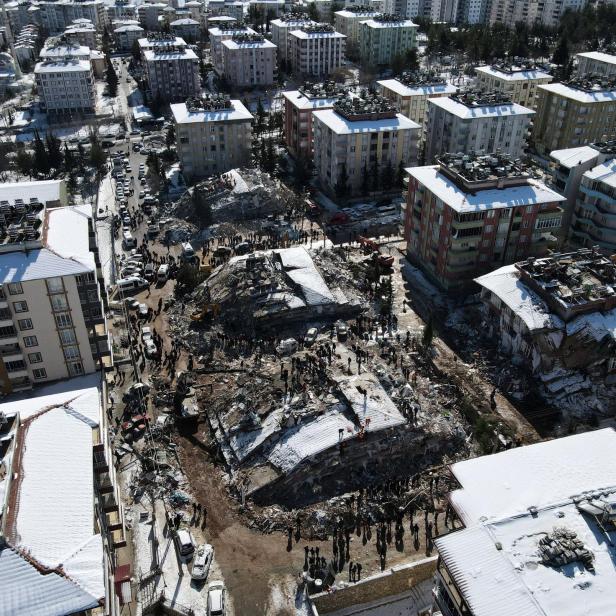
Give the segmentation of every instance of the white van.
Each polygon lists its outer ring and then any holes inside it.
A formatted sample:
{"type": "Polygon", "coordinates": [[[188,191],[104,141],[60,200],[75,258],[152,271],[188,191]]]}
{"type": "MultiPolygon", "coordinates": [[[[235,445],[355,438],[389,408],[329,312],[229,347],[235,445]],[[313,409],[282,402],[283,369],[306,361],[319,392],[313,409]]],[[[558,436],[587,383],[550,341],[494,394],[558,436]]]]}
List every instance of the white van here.
{"type": "Polygon", "coordinates": [[[190,242],[187,242],[182,244],[182,259],[186,261],[190,261],[194,258],[195,254],[195,252],[190,242]]]}
{"type": "Polygon", "coordinates": [[[139,291],[147,287],[149,283],[143,278],[139,276],[128,276],[130,277],[119,279],[117,281],[117,286],[118,292],[124,295],[135,292],[135,291],[139,291]]]}
{"type": "Polygon", "coordinates": [[[137,244],[136,240],[130,231],[124,231],[123,236],[122,245],[125,250],[129,250],[135,248],[136,248],[137,244]]]}
{"type": "Polygon", "coordinates": [[[157,275],[157,282],[162,283],[166,282],[168,280],[169,274],[169,265],[167,264],[163,264],[158,268],[157,275]]]}

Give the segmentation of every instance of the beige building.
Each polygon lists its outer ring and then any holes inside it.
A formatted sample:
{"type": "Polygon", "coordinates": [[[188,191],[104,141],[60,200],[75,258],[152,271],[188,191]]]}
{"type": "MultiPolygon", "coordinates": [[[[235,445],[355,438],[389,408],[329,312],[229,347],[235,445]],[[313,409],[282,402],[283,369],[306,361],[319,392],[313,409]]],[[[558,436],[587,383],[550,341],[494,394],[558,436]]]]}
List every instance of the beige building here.
{"type": "Polygon", "coordinates": [[[422,140],[424,140],[427,123],[428,105],[428,98],[447,97],[457,92],[457,88],[435,74],[423,72],[407,72],[394,79],[381,80],[377,82],[381,94],[393,102],[402,114],[422,126],[422,140]]]}
{"type": "Polygon", "coordinates": [[[215,70],[219,75],[223,73],[224,69],[223,49],[222,42],[226,40],[231,40],[234,36],[251,35],[257,35],[256,31],[244,25],[235,23],[235,20],[228,23],[222,22],[208,29],[210,44],[210,50],[211,60],[215,70]]]}
{"type": "Polygon", "coordinates": [[[44,202],[56,203],[62,200],[63,187],[60,182],[14,184],[10,199],[0,199],[0,224],[4,231],[0,251],[0,389],[5,392],[27,389],[38,383],[58,380],[94,372],[109,363],[110,345],[101,298],[104,294],[104,285],[89,206],[47,208],[44,202]]]}
{"type": "Polygon", "coordinates": [[[190,180],[221,173],[250,162],[253,116],[239,100],[231,100],[221,95],[216,97],[192,99],[184,103],[170,105],[174,117],[178,156],[181,164],[183,174],[190,180]]]}
{"type": "Polygon", "coordinates": [[[346,36],[334,30],[333,26],[326,24],[315,24],[304,26],[300,29],[288,32],[289,54],[287,59],[292,71],[300,75],[323,76],[327,75],[342,65],[345,58],[345,52],[346,36]]]}
{"type": "Polygon", "coordinates": [[[360,22],[375,18],[379,13],[374,8],[363,6],[349,6],[342,10],[335,12],[334,17],[334,25],[336,30],[348,37],[348,42],[359,44],[360,28],[360,22]]]}
{"type": "Polygon", "coordinates": [[[531,143],[540,155],[546,155],[553,150],[569,148],[596,142],[616,139],[616,81],[577,80],[566,83],[555,83],[539,86],[539,94],[536,114],[531,135],[531,143]]]}
{"type": "Polygon", "coordinates": [[[616,55],[612,55],[607,53],[594,51],[576,54],[577,64],[576,72],[579,77],[600,77],[611,78],[616,77],[616,55]]]}
{"type": "Polygon", "coordinates": [[[395,56],[403,56],[410,50],[417,47],[416,35],[418,26],[410,20],[404,19],[396,15],[383,14],[359,23],[359,35],[360,57],[363,65],[374,66],[390,65],[395,56]]]}
{"type": "Polygon", "coordinates": [[[48,113],[61,114],[87,114],[95,112],[96,98],[93,69],[89,58],[87,59],[70,59],[48,60],[37,63],[34,70],[38,94],[43,107],[48,113]]]}
{"type": "Polygon", "coordinates": [[[530,63],[498,63],[488,66],[483,66],[475,68],[476,74],[475,85],[477,89],[490,92],[501,92],[507,95],[512,102],[531,109],[536,109],[538,86],[552,82],[553,77],[547,73],[538,69],[534,64],[530,63]]]}
{"type": "Polygon", "coordinates": [[[238,34],[227,40],[222,41],[223,75],[233,87],[247,87],[270,86],[276,81],[276,45],[266,39],[260,34],[238,34]]]}
{"type": "Polygon", "coordinates": [[[308,18],[307,14],[301,13],[292,13],[287,15],[283,15],[277,19],[272,20],[270,23],[272,42],[278,47],[278,56],[279,60],[286,60],[289,54],[289,43],[288,36],[289,32],[309,25],[313,25],[316,23],[308,18]]]}
{"type": "Polygon", "coordinates": [[[342,197],[387,191],[395,188],[399,170],[402,166],[413,163],[417,158],[420,126],[396,111],[388,100],[377,95],[369,95],[365,97],[344,98],[334,103],[333,109],[313,111],[314,164],[322,187],[330,194],[342,197]]]}

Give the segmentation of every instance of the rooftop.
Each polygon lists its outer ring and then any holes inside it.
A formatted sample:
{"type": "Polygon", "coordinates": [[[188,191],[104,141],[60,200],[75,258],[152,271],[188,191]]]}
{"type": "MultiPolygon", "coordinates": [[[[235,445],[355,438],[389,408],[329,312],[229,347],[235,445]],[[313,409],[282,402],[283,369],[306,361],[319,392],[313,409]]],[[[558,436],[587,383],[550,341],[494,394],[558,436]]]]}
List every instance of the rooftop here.
{"type": "Polygon", "coordinates": [[[400,96],[425,96],[450,95],[458,92],[456,87],[443,81],[439,83],[436,79],[432,84],[430,79],[413,83],[412,78],[409,77],[407,83],[400,78],[381,80],[376,83],[394,92],[400,96]]]}
{"type": "Polygon", "coordinates": [[[312,21],[306,12],[290,12],[282,15],[276,19],[271,21],[279,25],[285,23],[308,22],[312,21]]]}
{"type": "Polygon", "coordinates": [[[408,129],[420,131],[421,127],[420,125],[399,113],[395,113],[386,117],[377,119],[351,120],[338,113],[333,109],[327,109],[323,110],[318,110],[313,112],[313,117],[322,122],[337,134],[343,134],[366,133],[403,130],[408,129]]]}
{"type": "Polygon", "coordinates": [[[179,124],[187,124],[201,122],[221,122],[239,120],[248,121],[252,120],[253,116],[239,99],[230,99],[225,95],[219,95],[217,96],[212,96],[201,99],[192,98],[185,103],[172,104],[170,107],[174,117],[175,122],[179,124]]]}
{"type": "Polygon", "coordinates": [[[564,83],[558,83],[542,84],[537,86],[542,90],[561,96],[572,99],[584,104],[611,102],[616,101],[616,83],[605,80],[601,81],[588,79],[586,80],[577,80],[564,83]]]}
{"type": "Polygon", "coordinates": [[[45,60],[36,64],[34,71],[35,73],[60,72],[91,72],[91,64],[89,60],[81,60],[74,58],[58,58],[60,59],[49,60],[45,60]]]}
{"type": "Polygon", "coordinates": [[[599,51],[592,51],[588,52],[577,53],[577,56],[611,64],[616,64],[616,55],[611,54],[599,51]]]}
{"type": "Polygon", "coordinates": [[[519,115],[534,115],[534,111],[510,101],[506,95],[498,93],[488,94],[475,91],[471,92],[467,91],[461,93],[453,94],[447,97],[432,98],[428,101],[434,105],[441,108],[458,117],[463,119],[510,116],[519,115]]]}
{"type": "Polygon", "coordinates": [[[468,528],[435,539],[441,558],[474,616],[572,616],[609,613],[616,600],[616,548],[610,537],[614,531],[613,512],[616,499],[616,471],[610,463],[616,442],[616,433],[610,428],[540,443],[454,464],[451,470],[462,487],[450,495],[452,504],[468,528]]]}
{"type": "Polygon", "coordinates": [[[351,122],[369,120],[377,120],[391,118],[395,118],[397,110],[389,99],[379,95],[362,91],[360,96],[346,96],[336,101],[333,106],[335,111],[340,115],[351,122]]]}
{"type": "Polygon", "coordinates": [[[410,27],[415,28],[419,27],[412,20],[404,18],[398,15],[388,14],[376,14],[373,18],[360,22],[370,28],[392,28],[404,27],[408,28],[410,27]]]}
{"type": "Polygon", "coordinates": [[[330,98],[344,96],[349,89],[342,84],[339,84],[333,81],[324,81],[326,82],[314,83],[307,83],[299,88],[299,92],[308,99],[315,99],[330,98]]]}
{"type": "Polygon", "coordinates": [[[361,18],[366,17],[374,17],[380,14],[374,7],[366,6],[354,5],[350,5],[343,9],[335,12],[337,13],[334,14],[352,18],[355,17],[361,18]]]}
{"type": "Polygon", "coordinates": [[[283,97],[297,108],[315,110],[317,109],[332,108],[333,105],[344,92],[341,94],[334,91],[329,95],[327,95],[326,90],[322,91],[323,96],[315,96],[309,97],[301,90],[290,91],[282,92],[283,97]]]}
{"type": "Polygon", "coordinates": [[[149,61],[156,60],[176,59],[193,60],[198,60],[198,57],[194,51],[186,47],[173,45],[167,45],[165,46],[157,46],[152,49],[146,49],[143,53],[145,60],[149,61]]]}
{"type": "Polygon", "coordinates": [[[589,180],[597,181],[605,185],[613,188],[616,187],[616,159],[612,158],[601,164],[585,172],[584,177],[589,180]]]}
{"type": "Polygon", "coordinates": [[[514,61],[502,61],[496,62],[491,65],[476,67],[476,71],[492,75],[502,79],[514,81],[519,80],[530,80],[543,79],[547,78],[552,79],[551,75],[540,66],[533,62],[528,60],[524,60],[514,59],[514,61]]]}

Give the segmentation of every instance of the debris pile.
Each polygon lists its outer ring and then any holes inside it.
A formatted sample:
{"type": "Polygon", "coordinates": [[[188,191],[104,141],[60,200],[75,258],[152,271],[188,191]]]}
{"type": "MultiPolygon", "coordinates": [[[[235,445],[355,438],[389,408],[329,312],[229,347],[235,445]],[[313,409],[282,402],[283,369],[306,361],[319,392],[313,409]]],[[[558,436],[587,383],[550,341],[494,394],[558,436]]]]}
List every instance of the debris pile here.
{"type": "Polygon", "coordinates": [[[563,528],[554,528],[552,534],[548,534],[539,541],[539,554],[544,565],[549,567],[558,568],[574,562],[581,562],[587,571],[594,572],[594,556],[591,551],[586,548],[583,542],[578,537],[576,532],[563,528]]]}

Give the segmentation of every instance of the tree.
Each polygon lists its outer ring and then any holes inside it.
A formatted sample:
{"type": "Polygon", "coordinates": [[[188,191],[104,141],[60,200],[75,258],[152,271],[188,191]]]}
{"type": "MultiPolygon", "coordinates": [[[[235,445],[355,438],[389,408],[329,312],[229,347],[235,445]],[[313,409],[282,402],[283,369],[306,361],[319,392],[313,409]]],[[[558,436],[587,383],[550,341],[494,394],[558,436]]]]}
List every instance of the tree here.
{"type": "Polygon", "coordinates": [[[135,63],[139,63],[141,56],[140,51],[140,47],[138,41],[138,39],[135,39],[132,46],[131,51],[132,56],[135,63]]]}
{"type": "Polygon", "coordinates": [[[165,140],[167,149],[171,149],[171,148],[175,143],[175,128],[173,124],[171,124],[168,129],[166,135],[165,140]]]}
{"type": "Polygon", "coordinates": [[[404,166],[404,162],[401,160],[398,167],[397,180],[399,187],[404,188],[404,182],[406,175],[405,167],[404,166]]]}
{"type": "Polygon", "coordinates": [[[271,137],[264,141],[265,145],[262,154],[262,159],[261,163],[263,170],[269,173],[273,173],[276,169],[276,164],[277,160],[276,153],[274,146],[274,141],[271,137]]]}
{"type": "Polygon", "coordinates": [[[335,191],[337,198],[344,199],[347,195],[349,191],[348,178],[349,180],[346,163],[343,163],[339,174],[337,180],[335,187],[335,191]]]}
{"type": "Polygon", "coordinates": [[[75,164],[75,158],[73,152],[68,148],[68,144],[65,142],[64,149],[64,165],[66,170],[70,173],[74,170],[75,164]]]}
{"type": "Polygon", "coordinates": [[[406,61],[404,55],[400,54],[396,54],[391,61],[391,68],[394,74],[398,75],[404,71],[406,67],[406,61]]]}
{"type": "Polygon", "coordinates": [[[118,78],[112,63],[111,57],[107,56],[106,80],[107,86],[107,94],[111,97],[117,97],[118,78]]]}
{"type": "Polygon", "coordinates": [[[92,144],[91,147],[89,159],[90,159],[90,163],[94,168],[96,172],[99,177],[104,172],[106,165],[107,159],[107,155],[96,139],[92,144]]]}
{"type": "Polygon", "coordinates": [[[61,147],[61,140],[51,133],[46,133],[46,144],[50,167],[57,171],[61,168],[64,162],[64,159],[61,147]]]}
{"type": "Polygon", "coordinates": [[[28,152],[24,147],[18,151],[16,158],[16,162],[17,168],[22,175],[26,176],[31,177],[33,172],[34,162],[32,154],[28,152]]]}
{"type": "Polygon", "coordinates": [[[198,186],[193,191],[191,199],[194,215],[200,222],[203,227],[209,227],[213,222],[213,215],[211,205],[205,198],[203,192],[198,186]]]}
{"type": "Polygon", "coordinates": [[[561,38],[553,54],[552,58],[552,62],[557,65],[562,66],[568,64],[570,55],[569,52],[567,41],[565,38],[561,38]]]}
{"type": "Polygon", "coordinates": [[[371,189],[375,192],[379,190],[380,186],[380,177],[378,165],[375,161],[370,170],[371,182],[371,189]]]}
{"type": "Polygon", "coordinates": [[[313,165],[310,159],[302,155],[301,155],[294,161],[293,170],[293,178],[295,187],[301,190],[306,187],[312,176],[313,172],[313,165]]]}
{"type": "Polygon", "coordinates": [[[382,177],[381,179],[383,188],[386,190],[393,188],[395,184],[395,176],[394,169],[389,161],[386,166],[382,170],[382,177]]]}
{"type": "Polygon", "coordinates": [[[34,146],[34,153],[33,168],[36,173],[48,175],[50,171],[50,163],[48,153],[38,131],[35,131],[34,146]]]}
{"type": "Polygon", "coordinates": [[[430,319],[424,328],[422,336],[422,343],[425,348],[428,348],[432,343],[434,333],[433,330],[433,326],[432,319],[430,319]]]}
{"type": "Polygon", "coordinates": [[[307,13],[309,18],[314,21],[319,22],[321,21],[320,18],[318,10],[316,4],[317,3],[313,1],[308,4],[307,13]]]}
{"type": "Polygon", "coordinates": [[[413,47],[406,51],[406,62],[408,70],[413,71],[419,70],[420,66],[417,48],[413,47]]]}
{"type": "Polygon", "coordinates": [[[256,117],[255,132],[258,137],[263,131],[265,127],[265,111],[260,97],[258,100],[256,112],[256,117]]]}

